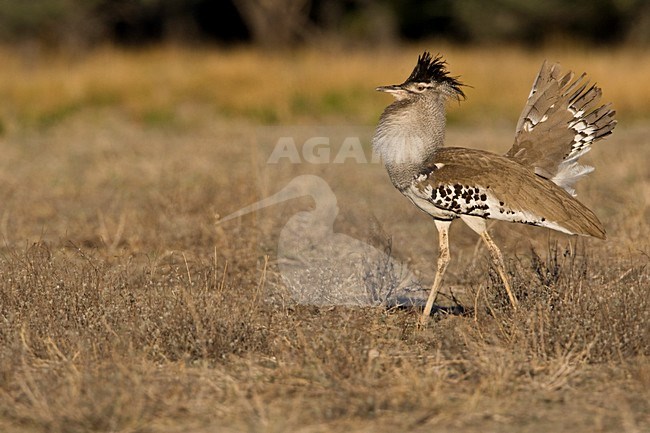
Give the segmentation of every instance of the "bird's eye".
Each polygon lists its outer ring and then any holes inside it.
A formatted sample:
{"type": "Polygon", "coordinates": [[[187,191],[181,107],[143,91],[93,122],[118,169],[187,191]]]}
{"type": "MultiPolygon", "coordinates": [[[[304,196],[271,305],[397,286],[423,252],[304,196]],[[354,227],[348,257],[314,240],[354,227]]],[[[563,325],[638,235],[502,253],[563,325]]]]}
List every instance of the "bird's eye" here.
{"type": "Polygon", "coordinates": [[[416,88],[419,92],[421,92],[425,90],[426,88],[426,86],[422,84],[418,84],[416,88]]]}

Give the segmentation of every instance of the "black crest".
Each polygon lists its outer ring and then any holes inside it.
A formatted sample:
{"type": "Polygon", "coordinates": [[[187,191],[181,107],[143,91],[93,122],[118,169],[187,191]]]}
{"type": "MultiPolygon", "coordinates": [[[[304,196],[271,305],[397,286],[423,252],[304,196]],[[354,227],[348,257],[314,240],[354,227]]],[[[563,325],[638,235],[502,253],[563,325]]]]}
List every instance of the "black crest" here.
{"type": "Polygon", "coordinates": [[[414,82],[435,82],[448,84],[452,89],[458,93],[460,97],[466,97],[460,87],[464,85],[455,77],[450,76],[446,68],[446,63],[439,54],[433,59],[430,53],[425,51],[422,55],[419,56],[417,64],[411,74],[407,79],[405,83],[414,82]]]}

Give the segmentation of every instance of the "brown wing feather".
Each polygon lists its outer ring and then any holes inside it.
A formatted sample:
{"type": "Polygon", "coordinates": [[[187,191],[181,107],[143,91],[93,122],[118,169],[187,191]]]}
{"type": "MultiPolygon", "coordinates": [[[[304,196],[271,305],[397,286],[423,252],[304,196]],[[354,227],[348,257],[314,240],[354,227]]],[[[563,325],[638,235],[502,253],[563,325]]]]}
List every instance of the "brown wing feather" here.
{"type": "Polygon", "coordinates": [[[419,197],[425,199],[438,208],[453,212],[457,215],[467,214],[493,219],[531,224],[550,228],[568,233],[593,236],[600,238],[606,237],[603,226],[595,215],[587,208],[558,186],[509,158],[478,150],[458,148],[441,148],[416,182],[414,188],[419,197]]]}

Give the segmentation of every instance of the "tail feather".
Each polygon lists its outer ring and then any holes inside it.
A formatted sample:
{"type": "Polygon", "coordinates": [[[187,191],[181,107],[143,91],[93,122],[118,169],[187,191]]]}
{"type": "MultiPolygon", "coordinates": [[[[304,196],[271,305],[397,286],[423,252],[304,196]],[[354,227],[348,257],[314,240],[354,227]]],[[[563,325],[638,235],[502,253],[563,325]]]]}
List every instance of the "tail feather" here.
{"type": "Polygon", "coordinates": [[[593,167],[583,166],[578,163],[578,158],[588,152],[593,143],[611,134],[616,124],[615,113],[611,108],[611,104],[598,105],[602,94],[601,89],[595,84],[590,84],[583,72],[577,79],[573,72],[562,73],[559,64],[549,65],[545,60],[534,82],[530,95],[518,122],[514,144],[506,155],[521,164],[532,168],[537,174],[554,182],[575,196],[574,184],[583,176],[593,171],[593,167]]]}

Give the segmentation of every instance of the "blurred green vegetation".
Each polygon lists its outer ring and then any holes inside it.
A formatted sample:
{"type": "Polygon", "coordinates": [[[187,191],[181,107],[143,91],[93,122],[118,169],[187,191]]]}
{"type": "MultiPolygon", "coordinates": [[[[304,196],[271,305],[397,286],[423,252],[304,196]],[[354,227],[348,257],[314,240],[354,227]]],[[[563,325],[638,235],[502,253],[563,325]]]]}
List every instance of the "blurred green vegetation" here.
{"type": "Polygon", "coordinates": [[[428,38],[441,38],[452,42],[479,43],[520,42],[526,44],[543,44],[550,41],[567,40],[598,44],[650,45],[650,3],[646,0],[499,0],[487,2],[480,0],[382,0],[378,1],[356,0],[136,0],[32,0],[26,1],[0,0],[0,41],[7,43],[20,43],[28,47],[36,43],[49,47],[65,47],[82,48],[111,43],[127,45],[141,45],[167,41],[229,44],[233,42],[252,43],[271,48],[282,48],[327,41],[337,41],[345,45],[373,45],[428,38]]]}

